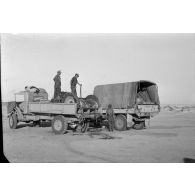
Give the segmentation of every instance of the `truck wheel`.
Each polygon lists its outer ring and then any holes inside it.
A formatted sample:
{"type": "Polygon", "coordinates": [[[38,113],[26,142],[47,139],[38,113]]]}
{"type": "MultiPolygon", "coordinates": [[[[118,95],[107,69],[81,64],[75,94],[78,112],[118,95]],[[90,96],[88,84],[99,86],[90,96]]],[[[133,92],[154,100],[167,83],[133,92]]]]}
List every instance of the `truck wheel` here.
{"type": "Polygon", "coordinates": [[[15,113],[10,116],[9,117],[9,127],[12,129],[16,129],[17,127],[17,117],[15,113]]]}
{"type": "Polygon", "coordinates": [[[89,122],[85,122],[87,123],[83,122],[78,125],[76,130],[82,132],[83,133],[87,131],[89,127],[89,122]]]}
{"type": "Polygon", "coordinates": [[[98,109],[100,106],[100,105],[98,97],[94,95],[88,95],[85,99],[85,101],[91,103],[92,105],[97,107],[98,109]]]}
{"type": "Polygon", "coordinates": [[[136,122],[133,126],[133,128],[137,130],[141,130],[144,129],[145,125],[145,121],[140,121],[142,122],[136,122]]]}
{"type": "Polygon", "coordinates": [[[125,116],[121,114],[119,115],[117,115],[115,119],[115,126],[116,130],[123,131],[127,129],[127,120],[125,116]]]}
{"type": "Polygon", "coordinates": [[[55,134],[61,134],[65,133],[66,129],[67,131],[68,124],[64,117],[62,116],[55,116],[52,121],[52,129],[55,134]]]}
{"type": "Polygon", "coordinates": [[[74,97],[72,96],[67,96],[64,101],[64,103],[70,104],[75,103],[74,97]]]}
{"type": "Polygon", "coordinates": [[[75,103],[76,102],[74,98],[73,94],[69,93],[64,93],[64,94],[61,101],[63,102],[61,103],[67,103],[68,104],[75,103]]]}
{"type": "Polygon", "coordinates": [[[84,123],[83,127],[81,129],[82,134],[83,133],[87,131],[89,127],[89,123],[87,122],[88,123],[84,123]]]}

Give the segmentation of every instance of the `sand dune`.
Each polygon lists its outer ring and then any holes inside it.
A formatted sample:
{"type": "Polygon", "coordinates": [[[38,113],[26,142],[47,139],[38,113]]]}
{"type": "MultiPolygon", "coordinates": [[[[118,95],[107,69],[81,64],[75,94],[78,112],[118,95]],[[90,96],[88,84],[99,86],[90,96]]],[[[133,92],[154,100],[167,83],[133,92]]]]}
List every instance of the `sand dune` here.
{"type": "Polygon", "coordinates": [[[165,105],[161,106],[161,111],[177,112],[195,112],[195,105],[165,105]]]}

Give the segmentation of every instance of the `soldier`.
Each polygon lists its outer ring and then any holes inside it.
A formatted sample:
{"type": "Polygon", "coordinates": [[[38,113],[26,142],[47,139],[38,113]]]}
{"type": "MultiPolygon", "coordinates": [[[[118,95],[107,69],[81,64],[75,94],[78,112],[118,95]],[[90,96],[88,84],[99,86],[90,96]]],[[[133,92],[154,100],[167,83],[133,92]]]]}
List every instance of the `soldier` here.
{"type": "Polygon", "coordinates": [[[76,86],[77,84],[81,86],[83,85],[81,84],[79,84],[77,79],[79,76],[80,75],[76,73],[74,77],[72,78],[70,83],[71,87],[71,91],[75,99],[78,100],[77,91],[76,90],[76,86]]]}
{"type": "Polygon", "coordinates": [[[54,99],[56,99],[60,96],[61,90],[61,79],[60,74],[61,76],[61,71],[59,71],[61,70],[57,71],[57,75],[55,76],[53,80],[54,80],[55,84],[54,85],[54,99]]]}
{"type": "Polygon", "coordinates": [[[114,111],[111,104],[109,104],[107,110],[106,109],[106,114],[108,121],[108,123],[109,131],[113,131],[114,127],[114,111]]]}

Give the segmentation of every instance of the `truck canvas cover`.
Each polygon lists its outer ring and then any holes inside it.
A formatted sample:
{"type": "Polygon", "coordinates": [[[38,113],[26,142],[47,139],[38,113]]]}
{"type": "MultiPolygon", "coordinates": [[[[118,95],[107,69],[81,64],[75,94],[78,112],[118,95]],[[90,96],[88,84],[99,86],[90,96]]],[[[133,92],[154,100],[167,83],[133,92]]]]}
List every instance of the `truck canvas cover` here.
{"type": "Polygon", "coordinates": [[[107,108],[108,104],[112,104],[113,108],[118,109],[130,108],[134,107],[136,102],[136,98],[138,97],[138,92],[141,92],[140,94],[142,98],[143,98],[145,102],[156,104],[159,104],[159,100],[157,87],[155,83],[153,83],[145,81],[137,81],[139,82],[135,82],[119,83],[115,84],[99,85],[94,88],[94,95],[98,97],[100,103],[102,108],[107,108]],[[142,87],[145,89],[142,91],[142,87]]]}
{"type": "Polygon", "coordinates": [[[130,82],[126,83],[120,83],[116,84],[100,85],[95,87],[94,90],[94,95],[98,97],[100,103],[102,108],[105,108],[109,105],[107,104],[112,104],[113,108],[122,108],[133,107],[133,106],[135,103],[137,87],[137,83],[135,82],[130,82]]]}

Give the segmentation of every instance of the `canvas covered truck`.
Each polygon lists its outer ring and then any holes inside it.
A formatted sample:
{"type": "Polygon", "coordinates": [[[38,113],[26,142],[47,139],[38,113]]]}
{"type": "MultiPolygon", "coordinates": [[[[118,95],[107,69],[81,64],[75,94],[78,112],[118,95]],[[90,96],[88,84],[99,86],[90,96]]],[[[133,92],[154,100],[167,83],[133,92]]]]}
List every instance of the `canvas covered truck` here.
{"type": "Polygon", "coordinates": [[[95,86],[94,90],[94,94],[98,99],[101,106],[101,113],[104,119],[106,114],[106,109],[109,103],[113,105],[115,116],[115,130],[125,130],[129,127],[136,129],[141,129],[145,128],[145,121],[156,115],[160,112],[160,104],[157,85],[155,83],[148,81],[138,81],[136,82],[132,82],[113,84],[95,86]]]}
{"type": "Polygon", "coordinates": [[[94,95],[89,95],[85,98],[80,97],[78,102],[76,102],[71,93],[62,93],[62,99],[58,102],[49,101],[47,92],[43,89],[38,93],[34,93],[27,91],[22,91],[15,94],[15,101],[9,102],[7,108],[10,128],[15,129],[20,121],[28,123],[31,122],[36,125],[43,121],[50,121],[54,133],[59,134],[63,134],[66,130],[71,129],[83,132],[87,130],[89,126],[97,127],[101,127],[106,124],[106,109],[109,103],[113,105],[115,116],[115,129],[120,131],[125,130],[129,127],[136,129],[143,129],[145,126],[145,121],[159,113],[160,109],[160,105],[157,86],[155,83],[147,81],[140,81],[136,82],[122,83],[117,84],[101,85],[94,87],[94,95]]]}

